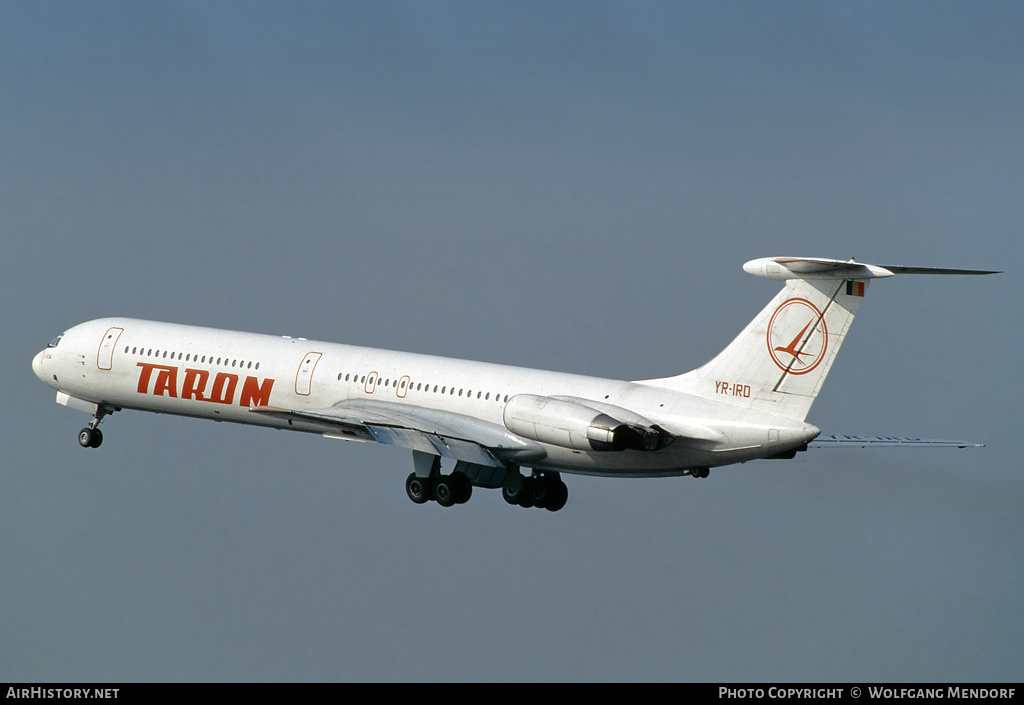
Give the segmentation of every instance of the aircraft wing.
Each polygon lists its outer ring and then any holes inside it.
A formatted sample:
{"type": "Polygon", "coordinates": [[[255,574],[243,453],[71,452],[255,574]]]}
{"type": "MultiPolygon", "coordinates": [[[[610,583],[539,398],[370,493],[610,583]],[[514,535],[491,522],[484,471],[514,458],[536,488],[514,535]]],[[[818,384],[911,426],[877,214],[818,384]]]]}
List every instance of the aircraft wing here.
{"type": "Polygon", "coordinates": [[[984,445],[960,440],[934,439],[927,439],[906,437],[845,435],[821,435],[807,445],[811,447],[825,447],[838,448],[845,447],[849,448],[854,447],[951,447],[963,448],[970,447],[984,447],[984,445]]]}
{"type": "Polygon", "coordinates": [[[327,437],[383,443],[490,467],[505,467],[505,461],[517,462],[542,458],[547,454],[539,444],[516,436],[501,426],[460,414],[411,405],[370,400],[342,401],[327,409],[299,410],[265,406],[252,407],[250,412],[290,420],[321,424],[327,437]]]}

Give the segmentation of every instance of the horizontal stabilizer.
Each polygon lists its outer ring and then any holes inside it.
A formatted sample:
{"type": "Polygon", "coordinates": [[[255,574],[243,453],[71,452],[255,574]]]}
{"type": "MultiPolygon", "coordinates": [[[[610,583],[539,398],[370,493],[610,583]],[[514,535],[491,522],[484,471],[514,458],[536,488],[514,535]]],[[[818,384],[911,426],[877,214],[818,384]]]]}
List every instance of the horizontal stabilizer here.
{"type": "Polygon", "coordinates": [[[977,270],[958,269],[919,267],[909,267],[903,266],[883,265],[883,268],[896,274],[914,274],[937,275],[984,275],[1002,273],[999,271],[977,270]]]}
{"type": "Polygon", "coordinates": [[[784,280],[789,279],[834,279],[863,280],[888,277],[898,274],[969,275],[982,275],[1000,273],[995,271],[939,268],[874,265],[855,262],[852,258],[846,261],[833,259],[797,257],[758,258],[747,262],[742,267],[747,273],[764,278],[784,280]]]}
{"type": "Polygon", "coordinates": [[[821,435],[807,445],[812,447],[853,448],[880,447],[955,447],[959,448],[974,447],[984,447],[984,445],[960,440],[934,439],[927,439],[906,437],[845,435],[821,435]]]}

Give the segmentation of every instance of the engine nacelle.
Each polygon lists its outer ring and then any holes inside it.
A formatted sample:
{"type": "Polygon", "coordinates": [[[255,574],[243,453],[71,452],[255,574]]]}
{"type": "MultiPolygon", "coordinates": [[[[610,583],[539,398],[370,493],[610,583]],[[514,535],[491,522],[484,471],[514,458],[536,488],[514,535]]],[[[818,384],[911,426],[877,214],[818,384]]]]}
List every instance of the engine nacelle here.
{"type": "Polygon", "coordinates": [[[635,445],[636,430],[607,414],[583,404],[530,394],[513,396],[505,406],[503,420],[506,428],[517,435],[540,442],[578,450],[620,451],[635,445]]]}

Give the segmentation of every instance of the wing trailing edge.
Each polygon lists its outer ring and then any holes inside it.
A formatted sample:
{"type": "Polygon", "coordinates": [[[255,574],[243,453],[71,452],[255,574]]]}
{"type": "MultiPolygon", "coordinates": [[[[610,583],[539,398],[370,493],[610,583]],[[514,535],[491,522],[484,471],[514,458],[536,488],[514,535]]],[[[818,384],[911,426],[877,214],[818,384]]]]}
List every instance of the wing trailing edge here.
{"type": "Polygon", "coordinates": [[[519,437],[500,426],[464,415],[416,406],[369,400],[340,402],[325,409],[299,410],[266,406],[252,407],[250,412],[282,419],[316,423],[323,426],[324,435],[332,438],[383,443],[490,467],[505,467],[505,462],[524,462],[544,458],[547,454],[539,444],[519,437]]]}

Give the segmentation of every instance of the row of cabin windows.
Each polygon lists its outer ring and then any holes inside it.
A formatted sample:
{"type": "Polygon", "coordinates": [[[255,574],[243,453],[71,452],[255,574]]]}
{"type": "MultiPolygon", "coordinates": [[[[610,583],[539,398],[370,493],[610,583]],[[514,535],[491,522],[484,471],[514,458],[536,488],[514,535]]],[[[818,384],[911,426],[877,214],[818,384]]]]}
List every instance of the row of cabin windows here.
{"type": "Polygon", "coordinates": [[[260,362],[247,361],[240,361],[236,359],[222,358],[215,358],[210,356],[188,353],[172,352],[126,346],[124,352],[127,354],[140,355],[159,358],[191,362],[205,363],[228,366],[229,361],[231,367],[235,367],[251,369],[259,369],[260,362]]]}
{"type": "MultiPolygon", "coordinates": [[[[473,394],[472,390],[458,389],[454,387],[440,386],[440,393],[445,394],[463,396],[470,398],[473,394]]],[[[367,376],[338,373],[338,381],[353,381],[357,384],[365,384],[367,376]]],[[[435,393],[439,393],[439,385],[434,385],[431,391],[431,384],[416,383],[415,390],[435,393]]],[[[476,391],[476,399],[490,400],[491,392],[476,391]]],[[[407,381],[403,380],[396,380],[394,386],[399,389],[406,389],[407,381]]],[[[391,386],[391,380],[388,378],[381,381],[379,377],[377,382],[385,387],[391,386]]],[[[494,394],[495,401],[502,401],[501,394],[494,394]]],[[[409,391],[413,390],[413,383],[409,380],[408,385],[409,391]]],[[[504,401],[508,402],[508,396],[504,395],[504,401]]]]}

